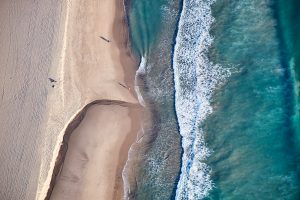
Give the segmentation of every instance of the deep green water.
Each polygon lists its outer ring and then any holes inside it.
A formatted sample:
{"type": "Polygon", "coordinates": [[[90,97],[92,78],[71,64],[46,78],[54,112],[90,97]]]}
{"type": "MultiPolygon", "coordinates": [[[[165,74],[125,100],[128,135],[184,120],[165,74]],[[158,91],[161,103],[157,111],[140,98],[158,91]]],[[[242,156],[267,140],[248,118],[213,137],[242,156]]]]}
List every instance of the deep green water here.
{"type": "Polygon", "coordinates": [[[255,0],[237,1],[220,1],[215,4],[213,9],[216,22],[212,30],[215,40],[211,53],[213,61],[224,66],[233,65],[237,72],[233,73],[227,84],[218,91],[214,101],[215,111],[207,120],[204,125],[208,145],[214,152],[207,161],[213,170],[212,177],[216,186],[207,199],[299,199],[299,155],[296,130],[294,124],[295,105],[292,72],[289,65],[289,53],[286,49],[285,32],[280,25],[282,18],[281,13],[285,5],[272,5],[270,1],[255,0]]]}
{"type": "MultiPolygon", "coordinates": [[[[215,19],[210,32],[214,39],[208,55],[211,62],[216,63],[225,68],[230,68],[232,74],[214,93],[211,103],[213,111],[201,125],[205,135],[207,146],[212,152],[207,160],[203,160],[211,169],[211,178],[214,186],[205,199],[253,200],[258,199],[295,200],[300,199],[300,128],[299,114],[300,42],[300,1],[294,0],[239,0],[216,0],[212,7],[212,15],[215,19]]],[[[140,166],[137,170],[137,186],[131,199],[174,199],[180,173],[180,163],[182,152],[178,125],[175,110],[173,71],[172,64],[178,18],[181,11],[181,1],[153,0],[132,0],[129,14],[131,37],[134,49],[139,55],[144,56],[145,72],[140,75],[140,82],[143,86],[142,94],[153,115],[154,123],[149,127],[145,123],[145,132],[148,136],[142,144],[146,147],[138,155],[140,166]]]]}
{"type": "Polygon", "coordinates": [[[294,128],[298,134],[296,134],[296,143],[300,142],[299,127],[300,129],[300,120],[299,116],[300,110],[300,95],[299,97],[300,91],[300,36],[299,38],[300,32],[300,15],[299,11],[300,5],[300,1],[294,0],[278,0],[274,5],[274,9],[278,11],[276,16],[279,24],[278,28],[278,32],[282,35],[280,35],[282,43],[282,53],[285,57],[285,61],[290,69],[291,73],[292,83],[294,91],[294,111],[293,115],[294,124],[294,128]]]}

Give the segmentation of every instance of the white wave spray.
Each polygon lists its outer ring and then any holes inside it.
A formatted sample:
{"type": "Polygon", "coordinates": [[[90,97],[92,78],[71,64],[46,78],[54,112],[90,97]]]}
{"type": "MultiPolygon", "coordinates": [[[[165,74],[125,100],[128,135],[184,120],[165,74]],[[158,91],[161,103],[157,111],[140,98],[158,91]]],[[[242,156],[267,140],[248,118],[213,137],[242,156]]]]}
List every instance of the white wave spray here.
{"type": "Polygon", "coordinates": [[[204,162],[210,154],[210,150],[206,146],[204,139],[204,134],[200,126],[212,111],[212,106],[209,104],[214,91],[230,74],[229,70],[224,69],[218,65],[214,65],[209,59],[207,55],[213,39],[209,32],[211,25],[214,20],[211,14],[211,6],[216,0],[183,0],[183,5],[178,26],[178,30],[174,52],[173,63],[175,87],[175,104],[182,142],[183,152],[181,172],[180,178],[177,186],[176,199],[201,199],[207,196],[213,185],[210,175],[211,169],[204,162]]]}

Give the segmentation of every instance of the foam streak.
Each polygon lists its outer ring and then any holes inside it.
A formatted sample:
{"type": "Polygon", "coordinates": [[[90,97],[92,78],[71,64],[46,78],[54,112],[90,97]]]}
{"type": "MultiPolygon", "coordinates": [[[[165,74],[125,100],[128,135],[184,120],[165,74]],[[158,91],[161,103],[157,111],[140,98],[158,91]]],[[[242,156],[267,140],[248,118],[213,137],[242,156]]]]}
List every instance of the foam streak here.
{"type": "Polygon", "coordinates": [[[213,185],[210,176],[211,169],[204,162],[211,152],[206,146],[203,135],[203,131],[200,126],[212,111],[210,103],[213,93],[217,86],[225,80],[229,76],[229,72],[223,69],[219,65],[215,65],[209,60],[207,55],[213,40],[209,33],[211,25],[214,19],[211,14],[211,6],[215,0],[184,0],[178,28],[174,53],[173,61],[175,88],[175,103],[179,126],[182,137],[182,146],[184,151],[182,159],[182,165],[180,179],[177,188],[176,195],[176,199],[201,199],[207,196],[213,185]]]}

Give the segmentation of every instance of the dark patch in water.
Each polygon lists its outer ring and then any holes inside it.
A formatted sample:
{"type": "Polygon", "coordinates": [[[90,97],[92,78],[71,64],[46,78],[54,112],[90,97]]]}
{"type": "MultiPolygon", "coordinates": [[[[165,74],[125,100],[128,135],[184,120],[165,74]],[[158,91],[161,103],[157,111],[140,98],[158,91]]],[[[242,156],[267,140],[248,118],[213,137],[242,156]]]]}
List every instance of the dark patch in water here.
{"type": "MultiPolygon", "coordinates": [[[[175,33],[173,37],[173,41],[171,55],[171,66],[173,75],[174,77],[174,72],[173,61],[175,49],[177,34],[178,33],[180,17],[183,9],[183,1],[185,0],[180,0],[178,12],[178,16],[176,22],[176,26],[175,33]]],[[[176,192],[178,183],[179,183],[181,171],[179,171],[176,179],[174,185],[171,197],[171,199],[175,199],[176,197],[176,192]]],[[[179,126],[177,114],[176,115],[176,111],[175,100],[173,106],[173,107],[175,114],[175,116],[177,124],[177,128],[178,132],[180,131],[179,126]]],[[[182,140],[182,136],[180,134],[180,145],[182,150],[180,155],[181,159],[183,156],[182,140]]],[[[182,159],[180,161],[180,170],[182,167],[182,159]]],[[[175,99],[175,88],[173,94],[173,99],[175,99]]],[[[173,81],[173,85],[175,86],[174,79],[173,81]]]]}

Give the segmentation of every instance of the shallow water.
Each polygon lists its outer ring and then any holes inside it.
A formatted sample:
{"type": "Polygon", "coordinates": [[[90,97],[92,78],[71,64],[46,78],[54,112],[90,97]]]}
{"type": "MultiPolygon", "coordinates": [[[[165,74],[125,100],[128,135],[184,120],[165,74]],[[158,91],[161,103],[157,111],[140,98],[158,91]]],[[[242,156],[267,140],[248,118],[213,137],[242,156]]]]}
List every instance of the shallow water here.
{"type": "MultiPolygon", "coordinates": [[[[135,180],[137,184],[136,190],[131,192],[132,199],[172,199],[175,194],[176,184],[180,168],[181,149],[180,140],[174,105],[174,91],[173,72],[171,64],[172,56],[172,51],[174,40],[179,8],[180,5],[178,1],[162,1],[135,0],[132,3],[129,15],[131,21],[129,21],[132,39],[136,52],[143,57],[139,71],[137,84],[141,86],[141,93],[151,113],[151,122],[145,122],[143,135],[146,135],[139,141],[141,148],[136,153],[135,159],[138,159],[138,165],[135,180]],[[150,26],[145,28],[146,23],[150,26]]],[[[129,188],[133,188],[134,183],[129,188]]]]}

